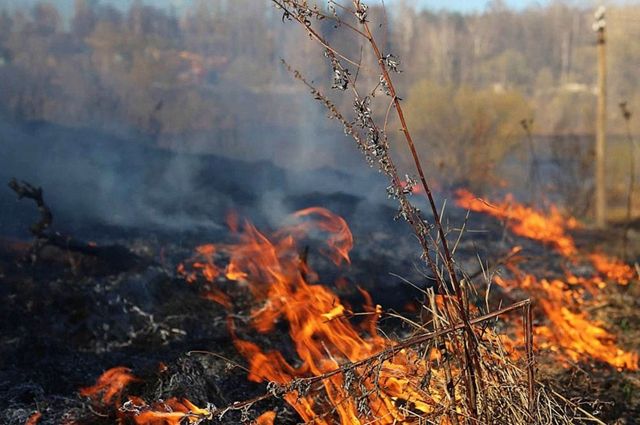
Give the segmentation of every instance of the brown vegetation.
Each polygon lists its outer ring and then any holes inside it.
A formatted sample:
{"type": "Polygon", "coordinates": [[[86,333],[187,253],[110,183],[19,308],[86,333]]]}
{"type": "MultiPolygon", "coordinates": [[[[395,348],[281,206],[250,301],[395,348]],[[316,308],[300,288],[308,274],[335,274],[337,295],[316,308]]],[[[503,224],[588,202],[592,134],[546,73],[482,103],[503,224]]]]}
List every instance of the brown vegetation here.
{"type": "MultiPolygon", "coordinates": [[[[104,3],[78,0],[68,30],[60,13],[51,3],[42,2],[30,10],[4,11],[0,17],[0,90],[3,94],[2,113],[16,121],[40,120],[73,126],[84,126],[140,132],[166,146],[180,147],[176,141],[180,135],[193,148],[239,155],[252,149],[241,130],[249,123],[260,128],[292,129],[304,125],[302,119],[291,121],[292,112],[301,108],[302,100],[292,103],[285,99],[294,91],[278,64],[285,51],[288,60],[312,79],[327,77],[330,71],[311,53],[312,45],[293,28],[290,32],[277,23],[282,17],[266,3],[249,0],[198,2],[176,14],[136,2],[124,11],[104,3]]],[[[417,121],[422,113],[416,108],[428,107],[430,114],[465,123],[477,121],[477,100],[510,98],[521,104],[525,99],[531,116],[497,115],[497,127],[490,125],[470,135],[505,141],[504,126],[514,126],[506,121],[535,117],[535,134],[583,134],[592,132],[595,75],[591,10],[560,3],[513,12],[496,2],[484,13],[472,15],[416,10],[407,1],[385,15],[386,29],[375,30],[382,51],[392,50],[400,57],[410,61],[397,83],[408,98],[407,114],[417,121]],[[446,95],[460,100],[428,102],[412,89],[424,91],[437,86],[447,87],[446,95]]],[[[609,12],[611,102],[628,101],[631,110],[640,109],[640,95],[635,84],[637,64],[640,60],[637,32],[640,11],[636,5],[618,6],[609,12]]],[[[327,22],[317,30],[348,57],[359,58],[359,52],[333,35],[327,22]]],[[[610,107],[613,132],[623,132],[622,118],[610,107]]],[[[381,7],[371,4],[369,16],[384,17],[381,7]]],[[[511,132],[507,144],[517,143],[523,134],[511,132]]],[[[441,134],[440,128],[425,128],[425,134],[441,134]]],[[[633,134],[639,132],[637,121],[631,124],[633,134]]],[[[439,142],[435,142],[434,151],[440,153],[439,142]]],[[[455,134],[451,143],[461,143],[455,134]]]]}

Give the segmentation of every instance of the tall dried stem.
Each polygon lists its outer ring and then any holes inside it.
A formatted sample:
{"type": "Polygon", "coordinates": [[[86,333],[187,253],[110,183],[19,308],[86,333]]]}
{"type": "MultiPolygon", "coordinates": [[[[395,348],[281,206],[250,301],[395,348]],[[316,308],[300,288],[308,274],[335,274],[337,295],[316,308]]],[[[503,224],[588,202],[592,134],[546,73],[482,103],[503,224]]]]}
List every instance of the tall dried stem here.
{"type": "MultiPolygon", "coordinates": [[[[311,38],[315,40],[326,50],[325,54],[331,61],[334,77],[333,88],[346,90],[349,86],[355,95],[354,108],[357,116],[356,123],[367,135],[363,138],[356,138],[356,141],[367,157],[377,161],[380,169],[389,177],[391,184],[388,190],[399,202],[401,215],[411,226],[423,249],[423,257],[431,270],[440,292],[446,295],[449,291],[448,286],[437,266],[437,259],[442,258],[448,278],[454,292],[456,314],[449,312],[449,319],[458,316],[464,325],[465,335],[463,342],[466,371],[465,378],[465,387],[472,417],[477,416],[477,379],[478,365],[476,337],[469,322],[469,313],[465,307],[463,291],[441,219],[440,214],[412,137],[407,125],[404,112],[393,81],[390,75],[390,69],[397,71],[398,62],[393,55],[383,55],[373,34],[367,18],[368,6],[358,0],[352,2],[352,8],[348,8],[334,1],[328,3],[334,7],[333,15],[326,14],[317,6],[309,6],[306,0],[271,0],[284,11],[284,18],[295,20],[305,28],[311,38]],[[369,96],[360,96],[350,72],[340,64],[341,59],[351,64],[356,63],[338,52],[312,25],[312,18],[321,19],[332,19],[359,37],[364,38],[374,55],[380,71],[379,85],[391,99],[391,103],[401,126],[401,130],[412,157],[424,193],[427,199],[433,218],[433,225],[428,225],[417,210],[406,197],[412,190],[407,191],[400,178],[396,167],[388,152],[389,147],[385,131],[387,118],[384,126],[378,126],[372,116],[369,96]],[[354,20],[354,24],[347,23],[335,11],[335,5],[354,20]],[[431,235],[431,229],[435,229],[435,235],[431,235]],[[435,260],[431,254],[432,250],[435,255],[435,260]]],[[[352,128],[344,129],[353,136],[352,128]]],[[[450,303],[449,298],[445,297],[445,304],[450,303]]]]}

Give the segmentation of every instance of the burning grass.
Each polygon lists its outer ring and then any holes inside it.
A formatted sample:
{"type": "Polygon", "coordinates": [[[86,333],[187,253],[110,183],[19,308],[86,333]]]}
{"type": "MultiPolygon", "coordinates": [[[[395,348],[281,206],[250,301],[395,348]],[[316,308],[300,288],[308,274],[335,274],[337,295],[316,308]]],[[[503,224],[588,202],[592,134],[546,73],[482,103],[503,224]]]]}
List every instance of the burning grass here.
{"type": "MultiPolygon", "coordinates": [[[[462,383],[463,363],[451,353],[461,350],[459,334],[465,329],[459,318],[453,324],[443,310],[447,296],[426,292],[428,303],[424,306],[434,319],[424,324],[413,323],[413,332],[403,340],[389,339],[378,332],[377,323],[382,315],[394,315],[373,304],[365,291],[363,313],[354,313],[325,285],[319,283],[317,274],[300,256],[300,243],[319,231],[324,234],[325,248],[319,251],[339,267],[349,263],[349,251],[343,248],[352,243],[353,237],[344,220],[326,210],[317,208],[294,214],[292,224],[267,236],[247,221],[236,232],[236,243],[204,246],[197,249],[197,255],[178,268],[190,284],[201,284],[205,297],[211,286],[229,280],[253,298],[247,311],[244,298],[238,305],[231,296],[223,306],[229,311],[228,327],[236,348],[248,364],[248,380],[267,384],[267,394],[254,399],[224,407],[199,407],[187,400],[172,399],[148,404],[140,397],[128,395],[125,403],[115,403],[127,385],[136,380],[126,368],[114,368],[104,373],[94,386],[83,389],[81,393],[118,408],[118,417],[131,419],[137,424],[193,424],[222,417],[230,411],[241,411],[267,397],[282,397],[306,423],[328,424],[465,423],[466,400],[462,383]],[[274,336],[281,328],[278,323],[286,324],[295,355],[265,347],[251,340],[257,335],[274,336]],[[223,253],[228,260],[222,264],[211,252],[223,253]]],[[[477,394],[481,423],[570,423],[561,405],[542,388],[534,403],[527,388],[532,384],[524,363],[528,356],[512,362],[489,320],[507,311],[514,311],[529,304],[520,303],[514,307],[472,320],[480,354],[477,371],[483,377],[477,394]]],[[[276,414],[270,410],[255,420],[259,423],[270,423],[276,414]]]]}
{"type": "Polygon", "coordinates": [[[137,380],[131,373],[130,369],[123,367],[115,367],[103,373],[93,386],[81,388],[79,394],[84,397],[88,397],[97,402],[104,405],[109,405],[113,403],[118,403],[120,395],[127,385],[137,380]]]}
{"type": "Polygon", "coordinates": [[[552,205],[546,215],[540,212],[516,202],[512,196],[508,195],[501,201],[493,203],[482,200],[465,189],[459,189],[456,193],[456,202],[459,207],[491,215],[504,222],[509,229],[517,235],[540,241],[553,247],[561,254],[565,256],[575,255],[577,251],[573,239],[567,234],[567,230],[575,228],[578,224],[575,219],[565,217],[552,205]]]}
{"type": "MultiPolygon", "coordinates": [[[[619,260],[597,253],[584,254],[595,270],[591,276],[578,277],[566,270],[564,276],[554,279],[539,279],[535,275],[522,271],[522,261],[512,259],[506,270],[513,276],[510,280],[498,275],[495,280],[504,290],[527,293],[540,306],[547,323],[536,325],[534,330],[540,348],[560,353],[573,362],[588,359],[597,359],[618,368],[638,370],[638,353],[623,350],[617,346],[615,337],[596,320],[589,318],[585,310],[597,299],[608,281],[625,287],[636,275],[633,269],[619,260]]],[[[495,203],[482,200],[466,190],[458,190],[456,203],[461,207],[493,216],[503,221],[514,234],[550,245],[571,265],[579,261],[580,254],[569,232],[580,225],[573,217],[565,218],[555,207],[551,207],[547,214],[516,202],[513,197],[507,196],[504,201],[495,203]]]]}

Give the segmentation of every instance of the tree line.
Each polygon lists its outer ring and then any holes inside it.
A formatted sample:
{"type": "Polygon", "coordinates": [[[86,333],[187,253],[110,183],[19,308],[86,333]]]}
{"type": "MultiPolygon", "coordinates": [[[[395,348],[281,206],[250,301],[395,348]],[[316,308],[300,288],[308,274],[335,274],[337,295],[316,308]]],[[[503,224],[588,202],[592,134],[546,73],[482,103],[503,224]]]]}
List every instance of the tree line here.
{"type": "MultiPolygon", "coordinates": [[[[50,2],[40,2],[30,9],[4,10],[0,15],[0,114],[10,122],[44,121],[67,126],[84,126],[116,131],[135,131],[161,146],[176,147],[177,139],[214,150],[246,152],[257,139],[247,143],[238,140],[258,129],[272,129],[276,132],[305,128],[312,119],[316,130],[325,128],[321,110],[310,107],[297,94],[305,90],[293,83],[279,62],[282,56],[314,80],[331,78],[331,70],[299,29],[286,28],[284,15],[265,0],[197,0],[179,13],[135,0],[126,11],[99,0],[76,0],[72,16],[65,16],[50,2]]],[[[492,1],[482,13],[467,14],[416,9],[410,1],[399,1],[384,9],[379,5],[372,6],[369,16],[387,24],[381,30],[384,50],[400,58],[402,72],[399,81],[411,123],[430,149],[445,151],[452,145],[489,152],[498,158],[514,138],[522,137],[520,120],[532,120],[535,135],[592,134],[595,99],[595,35],[592,30],[592,10],[569,2],[556,1],[514,12],[499,1],[492,1]]],[[[640,6],[620,5],[608,11],[611,132],[623,132],[624,126],[615,104],[627,100],[630,109],[640,111],[640,91],[637,85],[637,72],[640,61],[640,6]]],[[[333,44],[355,59],[359,54],[358,45],[335,39],[333,44]]],[[[332,37],[331,22],[326,22],[326,37],[332,37]]],[[[639,120],[633,120],[633,132],[640,132],[639,120]]]]}

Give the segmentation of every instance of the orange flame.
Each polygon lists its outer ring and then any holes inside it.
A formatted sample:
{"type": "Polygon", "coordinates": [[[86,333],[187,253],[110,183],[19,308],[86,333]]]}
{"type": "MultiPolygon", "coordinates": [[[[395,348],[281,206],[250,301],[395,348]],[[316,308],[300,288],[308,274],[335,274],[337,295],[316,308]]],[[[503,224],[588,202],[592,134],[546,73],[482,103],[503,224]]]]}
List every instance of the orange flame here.
{"type": "Polygon", "coordinates": [[[276,416],[276,412],[274,411],[269,411],[264,413],[257,418],[255,422],[255,425],[274,425],[274,421],[276,416]]]}
{"type": "MultiPolygon", "coordinates": [[[[336,264],[349,263],[349,252],[353,245],[353,238],[345,220],[322,208],[309,208],[293,215],[299,221],[268,236],[246,221],[238,235],[238,243],[226,245],[206,245],[198,249],[189,269],[182,265],[182,273],[195,281],[200,277],[211,284],[219,275],[247,286],[256,302],[250,312],[250,326],[259,333],[274,332],[279,321],[287,321],[290,335],[298,358],[291,362],[279,351],[265,351],[257,344],[242,338],[231,315],[228,324],[236,348],[249,362],[249,380],[256,382],[271,381],[285,386],[295,379],[324,375],[341,367],[375,355],[396,343],[377,334],[376,325],[382,309],[374,305],[368,293],[361,290],[369,317],[356,327],[349,321],[350,311],[326,286],[309,283],[318,277],[300,257],[296,240],[304,238],[317,231],[328,232],[328,248],[322,252],[336,264]],[[230,257],[226,268],[214,264],[213,252],[223,251],[230,257]]],[[[420,386],[419,377],[440,375],[433,362],[439,361],[437,351],[426,358],[410,350],[403,350],[391,359],[382,362],[377,379],[363,370],[364,366],[353,370],[353,376],[343,371],[315,383],[310,392],[302,389],[285,394],[284,398],[304,420],[319,424],[405,423],[411,414],[426,414],[436,411],[445,401],[445,393],[420,386]],[[363,409],[360,398],[366,400],[368,408],[363,409]]],[[[617,348],[614,337],[599,324],[588,321],[585,314],[575,312],[580,305],[580,286],[595,291],[597,280],[572,277],[565,283],[558,280],[538,280],[530,275],[523,275],[514,265],[518,258],[510,265],[519,279],[496,279],[506,289],[518,288],[538,294],[540,306],[551,324],[536,327],[535,332],[543,342],[543,347],[563,352],[571,360],[595,358],[619,367],[638,369],[638,355],[617,348]],[[570,283],[576,290],[569,290],[570,283]]],[[[497,209],[474,198],[468,193],[460,195],[467,207],[509,220],[511,228],[518,234],[550,244],[564,255],[573,256],[578,251],[572,239],[565,230],[576,225],[575,220],[565,220],[555,208],[547,216],[510,201],[497,209]]],[[[230,309],[232,301],[227,297],[223,302],[230,309]]],[[[513,251],[514,259],[521,250],[517,247],[513,251]]],[[[234,219],[236,231],[240,227],[234,219]]]]}
{"type": "MultiPolygon", "coordinates": [[[[129,401],[120,407],[120,400],[123,390],[132,382],[140,380],[130,373],[130,369],[123,367],[116,367],[106,371],[101,375],[93,386],[80,389],[80,394],[108,407],[112,406],[120,408],[116,413],[120,421],[126,417],[131,416],[137,425],[174,425],[197,424],[212,417],[212,413],[205,409],[199,408],[188,400],[179,400],[173,397],[165,402],[159,402],[149,406],[143,399],[133,396],[128,397],[129,401]]],[[[24,425],[35,425],[41,414],[37,412],[29,419],[34,421],[24,425]]]]}
{"type": "Polygon", "coordinates": [[[134,420],[137,425],[173,425],[198,424],[205,420],[211,418],[212,414],[209,410],[200,408],[195,405],[186,399],[180,400],[176,398],[172,398],[164,402],[159,402],[149,406],[141,399],[137,397],[130,397],[128,409],[132,408],[136,410],[134,420]]]}
{"type": "MultiPolygon", "coordinates": [[[[615,342],[615,337],[604,329],[602,324],[589,320],[586,313],[577,311],[585,306],[584,294],[587,290],[591,296],[598,296],[598,290],[607,285],[597,274],[589,278],[575,276],[565,271],[565,279],[539,280],[531,274],[524,273],[515,265],[521,258],[512,258],[506,266],[517,278],[508,280],[497,275],[495,282],[506,290],[522,289],[533,296],[544,313],[550,325],[535,326],[535,333],[540,347],[556,352],[561,352],[573,361],[589,359],[597,359],[619,368],[638,370],[638,354],[626,352],[618,347],[615,342]]],[[[565,219],[553,205],[547,215],[519,204],[509,194],[504,201],[493,205],[478,198],[466,190],[457,190],[457,205],[470,210],[488,214],[507,221],[507,226],[516,234],[552,245],[560,254],[573,260],[578,252],[572,237],[567,234],[567,230],[577,226],[576,220],[572,218],[565,219]]],[[[636,275],[631,267],[616,259],[594,253],[587,256],[597,273],[609,280],[625,285],[636,275]]]]}
{"type": "Polygon", "coordinates": [[[633,279],[637,275],[633,268],[630,266],[617,259],[608,257],[602,254],[594,253],[589,256],[590,260],[595,269],[605,277],[610,280],[614,281],[621,285],[627,285],[631,279],[633,279]]]}
{"type": "MultiPolygon", "coordinates": [[[[188,283],[194,283],[201,275],[208,283],[213,283],[217,278],[223,274],[221,270],[214,263],[217,248],[211,244],[196,247],[196,255],[190,261],[191,271],[187,271],[185,265],[182,263],[177,266],[177,273],[185,278],[188,283]]],[[[231,302],[228,296],[223,292],[217,288],[209,286],[203,293],[203,296],[222,305],[228,309],[231,307],[231,302]]]]}
{"type": "Polygon", "coordinates": [[[41,412],[37,411],[33,413],[32,413],[29,417],[25,423],[25,425],[35,425],[38,423],[42,416],[41,412]]]}
{"type": "Polygon", "coordinates": [[[114,367],[104,372],[97,380],[93,386],[82,388],[79,391],[80,395],[90,398],[97,402],[100,402],[104,405],[110,405],[118,398],[127,385],[138,380],[135,376],[131,374],[131,370],[125,367],[114,367]]]}
{"type": "Polygon", "coordinates": [[[336,265],[340,265],[343,259],[346,263],[350,263],[349,253],[353,246],[353,236],[346,222],[342,217],[338,216],[323,208],[313,207],[296,212],[293,216],[297,218],[310,218],[316,216],[316,219],[303,224],[294,229],[288,227],[287,232],[293,236],[300,233],[305,234],[315,227],[329,234],[327,242],[331,250],[324,252],[336,265]]]}
{"type": "MultiPolygon", "coordinates": [[[[314,272],[300,262],[296,240],[318,230],[328,233],[328,249],[323,252],[337,264],[349,261],[349,252],[353,244],[353,238],[345,220],[324,209],[310,208],[294,214],[294,218],[306,220],[280,230],[270,237],[265,236],[249,223],[245,223],[238,243],[219,248],[228,251],[230,258],[226,271],[227,278],[236,278],[248,284],[257,304],[250,313],[252,328],[261,333],[273,332],[278,320],[285,319],[289,326],[289,334],[299,359],[294,367],[279,351],[264,352],[256,343],[240,338],[231,318],[229,324],[236,348],[249,362],[249,379],[256,382],[270,381],[285,385],[296,378],[318,376],[337,369],[342,365],[372,356],[395,343],[377,334],[376,323],[382,308],[374,305],[368,293],[361,291],[365,299],[365,309],[371,316],[360,325],[369,336],[365,337],[346,317],[349,311],[325,285],[311,285],[307,279],[314,272]]],[[[444,395],[420,386],[420,378],[430,372],[434,376],[439,373],[430,362],[411,350],[404,350],[389,360],[382,362],[378,380],[361,368],[353,371],[353,377],[341,372],[315,385],[312,391],[325,393],[322,398],[296,390],[283,396],[304,420],[319,424],[359,424],[369,422],[381,424],[404,423],[410,412],[431,413],[442,403],[444,395]],[[354,393],[361,393],[370,408],[364,412],[354,393]],[[410,406],[400,410],[397,405],[410,406]]]]}
{"type": "Polygon", "coordinates": [[[462,208],[491,215],[501,220],[505,220],[508,228],[517,235],[543,242],[552,246],[565,256],[571,256],[577,252],[573,239],[566,233],[566,229],[571,229],[577,227],[577,221],[572,218],[566,218],[552,205],[547,214],[532,209],[516,202],[510,194],[505,197],[504,201],[493,204],[484,201],[465,189],[459,189],[456,193],[456,204],[462,208]]]}
{"type": "MultiPolygon", "coordinates": [[[[536,294],[536,302],[544,313],[550,324],[546,325],[534,326],[538,347],[555,352],[561,352],[573,361],[596,359],[618,368],[626,368],[630,370],[637,370],[639,361],[638,354],[624,351],[618,347],[614,336],[604,329],[602,325],[588,319],[586,312],[574,312],[583,305],[582,299],[569,289],[569,284],[561,280],[557,279],[551,281],[543,279],[539,281],[532,275],[526,274],[519,280],[510,281],[500,278],[496,280],[501,286],[509,288],[519,287],[536,294]]],[[[589,284],[589,279],[580,283],[589,284]]]]}

